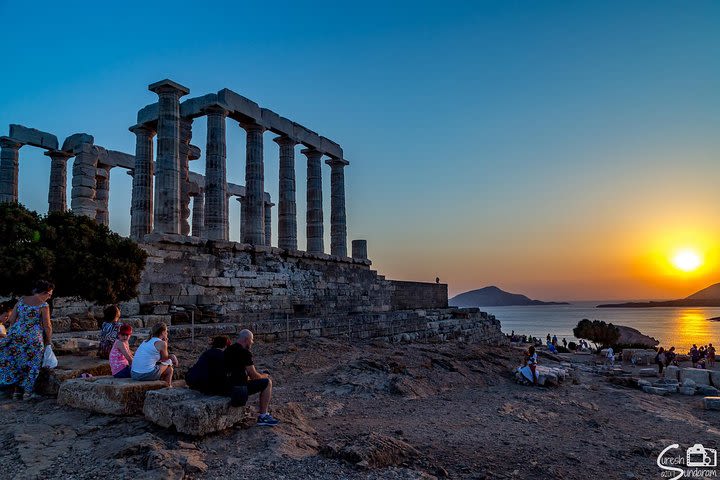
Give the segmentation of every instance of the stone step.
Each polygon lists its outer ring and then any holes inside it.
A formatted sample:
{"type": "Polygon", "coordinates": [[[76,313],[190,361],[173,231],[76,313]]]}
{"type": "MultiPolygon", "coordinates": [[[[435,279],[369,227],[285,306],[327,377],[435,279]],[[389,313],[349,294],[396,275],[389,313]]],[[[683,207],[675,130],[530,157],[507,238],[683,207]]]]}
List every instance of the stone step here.
{"type": "Polygon", "coordinates": [[[91,375],[94,377],[110,375],[111,371],[109,362],[93,356],[58,355],[58,366],[54,369],[42,368],[36,382],[34,391],[38,394],[57,397],[61,384],[70,379],[77,379],[84,373],[91,375]]]}
{"type": "MultiPolygon", "coordinates": [[[[58,404],[110,415],[131,415],[141,413],[144,405],[146,394],[151,391],[167,388],[164,381],[142,382],[129,379],[118,379],[108,376],[88,379],[75,379],[64,381],[60,387],[57,400],[58,404]]],[[[184,386],[184,382],[178,381],[172,385],[184,386]]]]}
{"type": "Polygon", "coordinates": [[[710,410],[720,410],[720,397],[716,396],[708,396],[703,399],[703,405],[705,409],[710,410]]]}
{"type": "Polygon", "coordinates": [[[645,393],[660,395],[664,396],[665,395],[669,395],[670,393],[671,392],[664,388],[655,387],[651,386],[643,386],[642,389],[645,393]]]}
{"type": "Polygon", "coordinates": [[[230,428],[237,424],[250,421],[252,417],[251,409],[247,407],[231,407],[229,397],[209,396],[187,388],[173,388],[150,391],[147,393],[143,409],[146,419],[160,426],[167,428],[174,428],[177,432],[195,436],[200,436],[230,428]]]}

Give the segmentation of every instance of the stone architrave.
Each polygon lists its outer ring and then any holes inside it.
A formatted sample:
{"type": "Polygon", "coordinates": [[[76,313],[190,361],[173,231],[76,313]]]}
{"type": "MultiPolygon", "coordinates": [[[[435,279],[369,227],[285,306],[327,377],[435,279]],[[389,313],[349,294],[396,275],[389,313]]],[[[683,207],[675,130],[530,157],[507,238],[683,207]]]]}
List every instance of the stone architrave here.
{"type": "Polygon", "coordinates": [[[180,164],[181,200],[180,213],[180,233],[183,235],[190,235],[190,226],[189,221],[190,213],[190,186],[189,175],[190,145],[192,137],[192,119],[184,117],[180,119],[180,142],[179,146],[180,164]]]}
{"type": "Polygon", "coordinates": [[[226,168],[226,128],[225,121],[228,111],[217,105],[205,109],[207,119],[207,137],[205,183],[205,222],[204,227],[205,237],[211,240],[228,240],[229,231],[226,168]]]}
{"type": "Polygon", "coordinates": [[[297,142],[286,136],[281,136],[273,139],[279,146],[280,150],[279,155],[279,182],[278,225],[278,248],[297,250],[297,226],[296,193],[295,166],[294,148],[297,142]]]}
{"type": "Polygon", "coordinates": [[[304,149],[301,151],[307,158],[307,213],[306,220],[307,242],[307,251],[315,253],[324,253],[322,195],[322,182],[321,161],[322,153],[314,149],[304,149]]]}
{"type": "Polygon", "coordinates": [[[192,213],[192,236],[200,238],[205,238],[204,227],[205,224],[204,219],[205,208],[204,203],[204,194],[202,190],[194,195],[192,213]]]}
{"type": "Polygon", "coordinates": [[[24,145],[8,137],[0,137],[0,203],[5,203],[18,202],[18,181],[19,159],[19,149],[24,145]]]}
{"type": "Polygon", "coordinates": [[[271,246],[272,220],[272,207],[276,204],[270,203],[264,203],[264,228],[265,242],[265,246],[271,246]]]}
{"type": "Polygon", "coordinates": [[[347,257],[347,233],[346,220],[344,168],[350,163],[348,161],[338,158],[329,158],[325,163],[331,167],[331,255],[347,257]]]}
{"type": "Polygon", "coordinates": [[[74,213],[96,219],[97,213],[96,189],[97,185],[97,169],[99,154],[98,148],[90,143],[82,143],[75,148],[75,159],[73,163],[72,192],[71,190],[71,208],[74,213]]]}
{"type": "Polygon", "coordinates": [[[96,177],[96,198],[97,210],[95,219],[97,223],[108,226],[109,224],[109,201],[110,179],[110,167],[104,165],[100,165],[97,170],[98,175],[96,177]]]}
{"type": "Polygon", "coordinates": [[[181,210],[181,171],[179,146],[180,142],[180,98],[190,92],[188,88],[169,80],[165,80],[149,85],[148,89],[159,95],[158,105],[157,148],[156,174],[154,232],[161,234],[179,234],[181,230],[180,226],[181,210]]]}
{"type": "Polygon", "coordinates": [[[264,169],[263,146],[263,135],[264,129],[261,125],[253,123],[240,123],[241,127],[246,130],[247,135],[246,158],[246,194],[243,207],[243,216],[242,220],[244,225],[243,242],[255,245],[265,245],[264,210],[264,169]]]}
{"type": "Polygon", "coordinates": [[[131,225],[130,234],[131,238],[137,241],[142,241],[144,236],[152,232],[153,218],[153,197],[154,175],[153,152],[153,138],[156,132],[147,126],[139,125],[129,128],[136,136],[136,143],[135,166],[133,176],[133,181],[131,207],[131,225]]]}
{"type": "Polygon", "coordinates": [[[72,153],[54,150],[46,152],[45,155],[51,158],[50,182],[50,186],[48,194],[48,212],[63,212],[67,210],[67,163],[68,159],[74,156],[72,153]]]}

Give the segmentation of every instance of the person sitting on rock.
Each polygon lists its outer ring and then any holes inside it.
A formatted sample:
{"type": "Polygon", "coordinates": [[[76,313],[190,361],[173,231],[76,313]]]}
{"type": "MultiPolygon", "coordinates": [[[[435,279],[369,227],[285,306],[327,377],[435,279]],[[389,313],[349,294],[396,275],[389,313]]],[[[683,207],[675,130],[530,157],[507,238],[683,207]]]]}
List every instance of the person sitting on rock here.
{"type": "Polygon", "coordinates": [[[139,381],[154,381],[161,380],[165,381],[168,387],[172,387],[172,379],[174,371],[173,367],[178,365],[177,358],[168,352],[168,332],[167,325],[161,322],[153,326],[147,340],[140,344],[133,358],[131,369],[131,379],[139,381]]]}
{"type": "Polygon", "coordinates": [[[236,342],[228,347],[224,353],[225,366],[229,375],[230,387],[247,387],[247,396],[260,392],[259,405],[259,416],[257,422],[257,426],[273,426],[280,423],[267,412],[272,393],[272,381],[268,374],[258,372],[254,365],[251,349],[254,342],[254,336],[250,330],[244,329],[239,334],[236,342]]]}
{"type": "Polygon", "coordinates": [[[99,337],[98,358],[104,359],[108,359],[115,340],[117,340],[119,330],[122,325],[119,320],[120,316],[120,309],[115,305],[110,305],[103,310],[103,321],[100,332],[99,337]]]}
{"type": "Polygon", "coordinates": [[[609,363],[611,367],[614,367],[615,358],[614,351],[612,347],[608,347],[608,348],[606,352],[606,360],[605,364],[609,363]]]}
{"type": "Polygon", "coordinates": [[[131,378],[131,365],[133,361],[133,356],[129,346],[129,339],[132,333],[132,326],[123,324],[120,328],[118,333],[118,337],[113,344],[109,357],[109,361],[113,377],[118,378],[131,378]]]}
{"type": "Polygon", "coordinates": [[[211,348],[202,353],[195,364],[189,369],[185,377],[186,382],[190,388],[201,392],[208,395],[228,395],[229,391],[229,385],[227,379],[224,355],[224,351],[230,343],[228,336],[217,336],[212,339],[211,348]]]}
{"type": "Polygon", "coordinates": [[[526,364],[530,369],[532,373],[533,379],[533,385],[537,386],[538,382],[538,379],[536,371],[537,366],[538,362],[538,357],[534,346],[530,346],[527,353],[526,364]]]}

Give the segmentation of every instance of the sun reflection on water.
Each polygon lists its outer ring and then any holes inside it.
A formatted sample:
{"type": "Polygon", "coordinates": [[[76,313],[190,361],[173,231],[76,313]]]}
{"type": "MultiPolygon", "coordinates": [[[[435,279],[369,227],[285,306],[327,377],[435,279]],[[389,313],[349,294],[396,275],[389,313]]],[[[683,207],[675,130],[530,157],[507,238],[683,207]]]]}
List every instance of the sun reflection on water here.
{"type": "Polygon", "coordinates": [[[711,323],[705,317],[703,310],[699,309],[688,308],[682,309],[678,312],[674,331],[671,336],[674,338],[674,342],[680,345],[687,345],[698,344],[698,346],[712,342],[713,333],[711,329],[711,323]]]}

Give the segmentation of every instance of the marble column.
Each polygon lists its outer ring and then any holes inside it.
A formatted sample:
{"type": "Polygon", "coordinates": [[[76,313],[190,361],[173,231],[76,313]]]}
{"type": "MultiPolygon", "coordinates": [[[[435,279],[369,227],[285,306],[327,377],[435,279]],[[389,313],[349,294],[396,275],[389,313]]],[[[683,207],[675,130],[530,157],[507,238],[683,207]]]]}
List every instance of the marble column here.
{"type": "Polygon", "coordinates": [[[190,212],[190,193],[189,170],[190,144],[192,137],[192,118],[186,118],[184,117],[180,119],[180,142],[179,146],[180,164],[180,188],[181,192],[180,213],[180,233],[186,236],[190,234],[190,226],[189,222],[190,212]]]}
{"type": "Polygon", "coordinates": [[[264,169],[263,146],[263,127],[257,124],[247,123],[241,123],[241,127],[247,131],[246,161],[246,173],[245,178],[246,194],[244,202],[243,219],[244,232],[242,242],[261,246],[265,244],[264,211],[264,169]]]}
{"type": "Polygon", "coordinates": [[[207,137],[205,183],[205,237],[211,240],[228,240],[229,230],[226,170],[226,128],[225,121],[228,111],[219,106],[212,106],[205,110],[207,118],[207,137]]]}
{"type": "Polygon", "coordinates": [[[192,236],[200,238],[206,238],[204,231],[204,224],[205,226],[204,217],[205,212],[204,199],[204,192],[201,190],[194,195],[192,213],[192,236]]]}
{"type": "Polygon", "coordinates": [[[162,234],[178,234],[182,231],[180,227],[181,209],[181,167],[179,147],[180,143],[180,98],[190,92],[187,88],[169,80],[164,80],[150,85],[148,89],[159,95],[158,106],[157,147],[156,174],[154,232],[162,234]]]}
{"type": "Polygon", "coordinates": [[[322,184],[321,169],[321,161],[322,153],[314,149],[304,149],[301,151],[307,158],[307,208],[306,221],[307,243],[307,252],[323,253],[324,249],[323,230],[322,184]]]}
{"type": "Polygon", "coordinates": [[[297,223],[296,200],[295,161],[294,152],[294,148],[297,142],[286,136],[281,136],[273,139],[279,146],[280,150],[279,157],[279,182],[278,225],[278,248],[297,250],[297,223]]]}
{"type": "Polygon", "coordinates": [[[9,202],[18,202],[18,181],[19,159],[19,149],[24,145],[8,137],[0,137],[0,203],[9,202]]]}
{"type": "Polygon", "coordinates": [[[272,207],[276,204],[268,202],[264,204],[264,226],[265,246],[271,246],[272,218],[272,207]]]}
{"type": "Polygon", "coordinates": [[[344,169],[349,163],[348,161],[338,158],[329,158],[325,163],[331,167],[331,255],[347,257],[347,235],[346,218],[345,195],[344,169]]]}
{"type": "Polygon", "coordinates": [[[352,240],[352,258],[365,260],[368,259],[367,252],[367,240],[352,240]]]}
{"type": "Polygon", "coordinates": [[[243,196],[239,196],[235,199],[240,203],[240,239],[241,243],[244,243],[245,233],[245,219],[247,214],[245,208],[246,204],[243,196]]]}
{"type": "Polygon", "coordinates": [[[48,196],[48,203],[49,205],[48,212],[65,212],[67,209],[67,160],[75,155],[71,153],[62,151],[49,151],[44,154],[51,158],[50,185],[48,196]]]}
{"type": "Polygon", "coordinates": [[[141,242],[146,234],[151,233],[153,222],[153,198],[154,176],[153,153],[153,138],[155,131],[145,126],[139,125],[129,128],[136,136],[135,166],[133,176],[132,198],[131,205],[131,222],[130,235],[132,239],[141,242]]]}
{"type": "Polygon", "coordinates": [[[73,163],[73,171],[71,197],[71,208],[74,213],[96,219],[97,211],[96,191],[97,183],[97,167],[99,154],[97,148],[91,143],[84,143],[75,149],[75,159],[73,163]]]}
{"type": "Polygon", "coordinates": [[[97,170],[96,183],[96,199],[97,209],[95,218],[97,223],[108,226],[109,224],[109,200],[110,178],[110,167],[106,166],[99,166],[97,170]]]}

